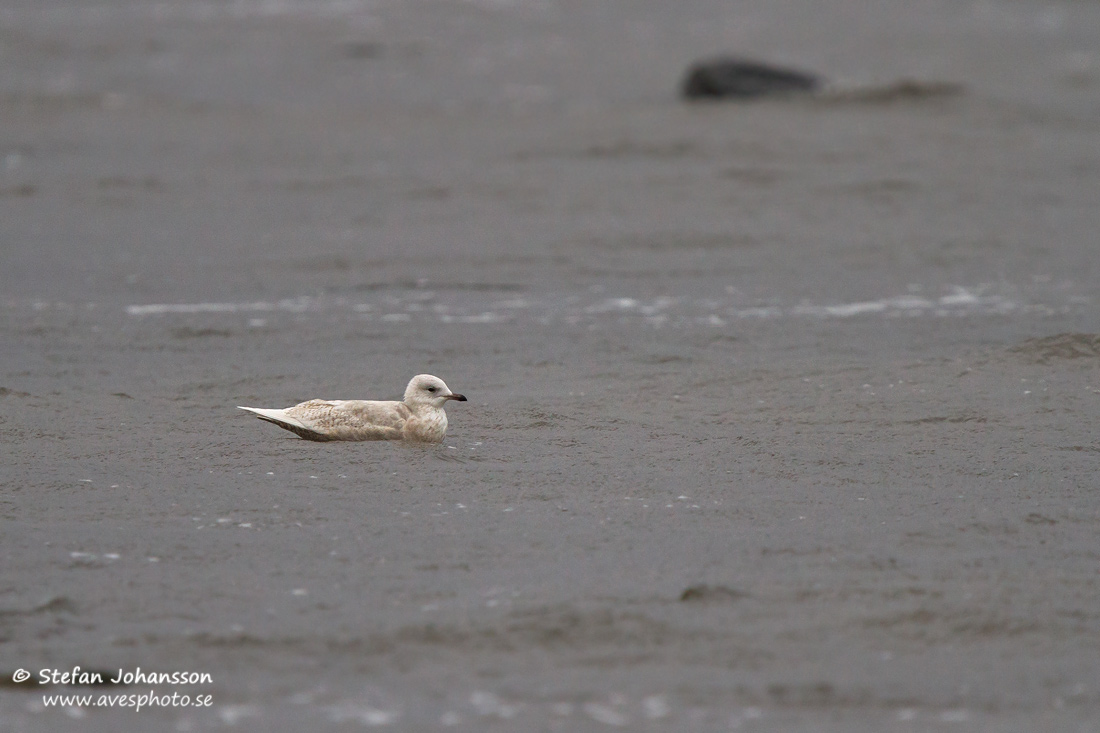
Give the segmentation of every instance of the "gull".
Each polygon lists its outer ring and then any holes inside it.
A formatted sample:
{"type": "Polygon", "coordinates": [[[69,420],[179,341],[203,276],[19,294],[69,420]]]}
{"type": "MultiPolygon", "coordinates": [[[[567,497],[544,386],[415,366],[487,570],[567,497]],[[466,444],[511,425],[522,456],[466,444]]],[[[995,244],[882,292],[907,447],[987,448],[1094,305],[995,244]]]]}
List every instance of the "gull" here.
{"type": "Polygon", "coordinates": [[[238,406],[262,419],[294,433],[306,440],[319,441],[333,441],[402,440],[414,442],[439,443],[444,440],[448,422],[443,406],[448,400],[467,401],[467,397],[452,392],[441,378],[427,374],[413,376],[408,384],[402,401],[332,400],[313,399],[285,409],[275,409],[238,406]]]}

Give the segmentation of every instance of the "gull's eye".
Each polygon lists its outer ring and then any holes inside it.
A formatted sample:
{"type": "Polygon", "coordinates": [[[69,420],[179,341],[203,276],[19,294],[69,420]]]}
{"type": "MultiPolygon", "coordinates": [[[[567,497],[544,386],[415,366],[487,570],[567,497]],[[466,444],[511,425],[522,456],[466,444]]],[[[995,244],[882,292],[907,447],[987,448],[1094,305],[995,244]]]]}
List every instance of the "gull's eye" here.
{"type": "Polygon", "coordinates": [[[431,386],[427,387],[426,386],[427,391],[434,393],[437,391],[437,387],[431,386]]]}

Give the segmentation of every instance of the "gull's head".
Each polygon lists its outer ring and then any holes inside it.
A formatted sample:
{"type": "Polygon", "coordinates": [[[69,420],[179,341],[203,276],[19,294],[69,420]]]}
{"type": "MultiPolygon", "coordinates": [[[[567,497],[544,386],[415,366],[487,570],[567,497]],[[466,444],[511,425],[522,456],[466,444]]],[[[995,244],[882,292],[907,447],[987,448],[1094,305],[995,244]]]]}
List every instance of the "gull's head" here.
{"type": "Polygon", "coordinates": [[[448,400],[467,401],[464,395],[453,393],[441,379],[432,375],[421,374],[411,378],[404,395],[404,403],[412,407],[429,405],[440,409],[448,400]]]}

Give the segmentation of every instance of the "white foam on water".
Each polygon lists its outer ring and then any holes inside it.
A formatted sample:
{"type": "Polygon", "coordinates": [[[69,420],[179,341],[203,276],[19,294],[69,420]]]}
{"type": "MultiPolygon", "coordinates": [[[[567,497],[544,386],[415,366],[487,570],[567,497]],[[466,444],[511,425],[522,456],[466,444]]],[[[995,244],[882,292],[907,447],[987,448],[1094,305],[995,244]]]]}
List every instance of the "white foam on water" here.
{"type": "Polygon", "coordinates": [[[490,312],[486,312],[474,315],[458,315],[440,314],[437,319],[444,323],[488,324],[494,324],[501,323],[513,320],[512,317],[490,312]]]}
{"type": "Polygon", "coordinates": [[[337,705],[329,706],[326,710],[328,719],[333,723],[354,722],[370,727],[390,725],[398,719],[399,715],[396,711],[385,710],[366,705],[354,703],[345,703],[337,705]]]}
{"type": "Polygon", "coordinates": [[[130,305],[125,308],[128,315],[137,316],[179,314],[258,312],[282,311],[300,313],[309,309],[313,303],[312,299],[304,297],[273,302],[262,301],[237,303],[231,302],[216,302],[130,305]]]}
{"type": "Polygon", "coordinates": [[[632,310],[638,307],[639,302],[632,298],[620,297],[622,298],[608,298],[599,303],[588,306],[584,309],[586,313],[604,313],[608,312],[632,310]]]}
{"type": "Polygon", "coordinates": [[[218,716],[224,724],[231,727],[245,719],[253,717],[259,717],[261,714],[260,706],[248,704],[231,704],[219,706],[218,716]]]}
{"type": "MultiPolygon", "coordinates": [[[[845,319],[875,317],[937,317],[1021,314],[1049,314],[1087,304],[1069,299],[1060,307],[1035,303],[1022,303],[1010,295],[1012,288],[981,285],[969,287],[954,286],[939,297],[909,293],[884,298],[827,303],[807,301],[785,305],[773,297],[764,302],[748,303],[739,289],[728,290],[725,297],[662,296],[651,298],[592,296],[529,297],[494,300],[467,293],[449,294],[415,292],[382,296],[374,302],[352,302],[342,298],[304,297],[269,301],[132,304],[125,307],[126,314],[140,318],[177,315],[270,314],[265,318],[248,318],[249,327],[262,327],[280,313],[305,314],[346,312],[364,320],[394,324],[425,320],[449,324],[490,325],[533,322],[544,325],[560,323],[593,327],[603,322],[630,320],[653,327],[694,325],[720,329],[740,319],[816,318],[821,319],[845,319]]],[[[35,310],[60,309],[67,305],[35,303],[35,310]]]]}
{"type": "Polygon", "coordinates": [[[977,304],[981,301],[980,297],[976,294],[964,288],[956,287],[954,293],[940,298],[939,303],[944,306],[977,304]]]}
{"type": "Polygon", "coordinates": [[[600,703],[590,702],[583,705],[583,710],[589,717],[598,722],[607,725],[617,727],[623,727],[629,724],[630,718],[625,714],[608,705],[600,703]]]}
{"type": "Polygon", "coordinates": [[[867,313],[877,313],[886,310],[887,306],[885,302],[878,301],[860,302],[847,304],[819,306],[813,305],[803,305],[797,306],[790,311],[792,315],[833,316],[844,318],[867,313]]]}

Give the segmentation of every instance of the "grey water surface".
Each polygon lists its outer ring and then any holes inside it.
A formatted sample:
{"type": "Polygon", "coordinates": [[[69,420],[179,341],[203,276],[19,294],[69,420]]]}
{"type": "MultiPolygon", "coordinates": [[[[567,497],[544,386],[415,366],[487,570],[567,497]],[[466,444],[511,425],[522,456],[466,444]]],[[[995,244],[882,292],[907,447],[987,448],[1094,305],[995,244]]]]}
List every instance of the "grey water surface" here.
{"type": "Polygon", "coordinates": [[[0,17],[0,731],[416,730],[521,731],[1037,731],[1100,731],[1100,257],[1100,2],[979,0],[973,2],[434,0],[6,0],[0,17]],[[395,399],[416,372],[436,373],[470,401],[448,406],[451,430],[443,446],[306,442],[235,410],[237,404],[279,407],[314,397],[395,399]],[[831,83],[817,96],[739,104],[687,104],[676,97],[681,74],[694,60],[726,52],[816,72],[831,83]],[[202,684],[39,684],[39,672],[79,667],[86,671],[207,672],[202,684]],[[136,695],[210,695],[212,706],[47,707],[51,694],[136,695]]]}

